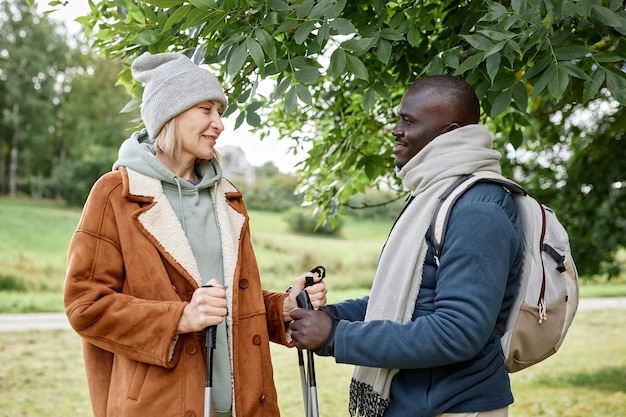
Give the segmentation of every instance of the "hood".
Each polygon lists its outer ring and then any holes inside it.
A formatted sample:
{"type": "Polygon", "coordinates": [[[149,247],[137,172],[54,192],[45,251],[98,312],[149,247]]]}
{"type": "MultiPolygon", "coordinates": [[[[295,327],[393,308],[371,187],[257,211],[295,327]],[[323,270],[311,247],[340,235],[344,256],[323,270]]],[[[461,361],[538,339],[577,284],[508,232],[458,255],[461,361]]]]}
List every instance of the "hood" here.
{"type": "Polygon", "coordinates": [[[135,171],[183,189],[205,189],[213,186],[222,178],[222,171],[220,165],[212,161],[208,161],[197,165],[197,169],[202,179],[200,183],[195,186],[185,180],[181,181],[163,162],[156,158],[156,154],[153,143],[150,139],[146,129],[132,133],[130,138],[126,139],[122,144],[119,150],[117,161],[113,165],[113,171],[122,166],[132,169],[135,171]]]}

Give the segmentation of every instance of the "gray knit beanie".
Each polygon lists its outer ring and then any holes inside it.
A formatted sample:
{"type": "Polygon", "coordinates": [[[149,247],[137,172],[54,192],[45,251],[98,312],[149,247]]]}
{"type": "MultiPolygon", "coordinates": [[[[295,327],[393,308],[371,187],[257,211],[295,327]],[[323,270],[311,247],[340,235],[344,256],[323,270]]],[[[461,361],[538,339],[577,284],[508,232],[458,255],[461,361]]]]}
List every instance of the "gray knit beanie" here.
{"type": "Polygon", "coordinates": [[[142,118],[151,139],[155,138],[165,124],[174,117],[201,102],[215,100],[222,103],[225,110],[227,106],[227,100],[222,87],[214,76],[207,70],[201,68],[185,56],[179,53],[163,53],[153,55],[147,52],[134,61],[131,67],[132,75],[137,81],[145,82],[141,111],[142,118]]]}

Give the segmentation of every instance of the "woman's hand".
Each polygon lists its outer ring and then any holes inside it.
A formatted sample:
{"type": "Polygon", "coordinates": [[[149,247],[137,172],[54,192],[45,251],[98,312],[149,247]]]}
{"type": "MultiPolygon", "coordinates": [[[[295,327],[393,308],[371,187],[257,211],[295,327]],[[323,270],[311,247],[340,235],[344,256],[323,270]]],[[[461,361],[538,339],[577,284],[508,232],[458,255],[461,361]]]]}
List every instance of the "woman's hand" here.
{"type": "Polygon", "coordinates": [[[220,324],[227,313],[226,304],[226,293],[224,288],[217,280],[213,279],[207,283],[211,287],[203,287],[199,288],[193,293],[191,301],[185,308],[177,326],[177,333],[180,334],[201,331],[207,327],[220,324]]]}
{"type": "Polygon", "coordinates": [[[326,299],[327,290],[324,281],[318,276],[312,273],[308,273],[297,278],[292,286],[288,298],[285,299],[283,306],[283,314],[285,322],[291,321],[290,312],[298,307],[296,297],[305,287],[306,277],[313,277],[314,281],[314,285],[307,287],[305,291],[307,291],[310,300],[314,308],[317,309],[327,303],[327,297],[326,299]]]}

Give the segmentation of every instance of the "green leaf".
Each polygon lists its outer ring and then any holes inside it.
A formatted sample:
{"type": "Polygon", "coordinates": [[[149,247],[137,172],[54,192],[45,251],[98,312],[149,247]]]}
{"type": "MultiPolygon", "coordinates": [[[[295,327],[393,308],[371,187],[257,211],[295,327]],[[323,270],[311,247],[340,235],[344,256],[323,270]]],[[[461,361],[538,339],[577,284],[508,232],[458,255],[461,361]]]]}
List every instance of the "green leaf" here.
{"type": "Polygon", "coordinates": [[[301,19],[305,18],[310,15],[313,7],[315,3],[315,0],[304,0],[300,5],[296,7],[296,16],[301,19]]]}
{"type": "Polygon", "coordinates": [[[626,18],[622,17],[608,8],[598,4],[592,4],[593,14],[600,22],[606,25],[617,29],[626,27],[626,18]]]}
{"type": "Polygon", "coordinates": [[[285,110],[287,114],[291,114],[296,107],[297,103],[297,97],[296,88],[292,87],[286,93],[284,102],[285,110]]]}
{"type": "Polygon", "coordinates": [[[504,16],[508,14],[506,7],[499,3],[495,2],[491,2],[488,8],[488,12],[478,21],[499,21],[504,16]]]}
{"type": "MultiPolygon", "coordinates": [[[[502,50],[507,43],[507,41],[501,41],[497,43],[491,46],[491,47],[484,51],[484,56],[485,58],[494,55],[492,54],[496,54],[501,50],[502,50]]],[[[499,53],[498,56],[500,56],[499,53]]]]}
{"type": "Polygon", "coordinates": [[[299,84],[296,87],[297,96],[305,103],[312,106],[313,102],[312,97],[309,90],[305,85],[299,84]]]}
{"type": "Polygon", "coordinates": [[[247,38],[246,41],[246,46],[250,55],[259,69],[263,69],[265,63],[263,50],[261,46],[258,41],[253,38],[247,38]]]}
{"type": "Polygon", "coordinates": [[[254,127],[259,127],[261,124],[261,119],[259,115],[256,112],[252,111],[247,111],[246,114],[246,121],[249,126],[254,127]]]}
{"type": "Polygon", "coordinates": [[[618,62],[623,60],[626,58],[621,54],[617,53],[613,51],[603,51],[593,55],[593,57],[596,61],[601,62],[618,62]]]}
{"type": "Polygon", "coordinates": [[[285,32],[287,32],[293,29],[297,26],[298,26],[298,21],[293,19],[289,19],[280,24],[274,33],[274,35],[285,32]]]}
{"type": "Polygon", "coordinates": [[[380,36],[381,38],[393,41],[403,41],[404,39],[404,35],[400,32],[394,29],[390,28],[384,28],[384,29],[380,31],[380,36]]]}
{"type": "Polygon", "coordinates": [[[483,51],[489,48],[493,45],[493,42],[484,36],[477,34],[473,34],[471,35],[461,35],[461,37],[465,39],[468,43],[474,47],[475,49],[483,51]]]}
{"type": "Polygon", "coordinates": [[[154,44],[158,42],[160,34],[157,30],[146,30],[141,32],[135,37],[135,41],[137,44],[149,46],[154,44]]]}
{"type": "Polygon", "coordinates": [[[374,89],[379,96],[385,99],[389,100],[391,99],[391,95],[385,84],[379,81],[374,84],[374,89]]]}
{"type": "Polygon", "coordinates": [[[589,76],[580,68],[571,62],[561,62],[559,65],[566,73],[574,77],[585,80],[589,79],[589,76]]]}
{"type": "Polygon", "coordinates": [[[612,96],[616,100],[622,105],[626,105],[626,74],[622,71],[618,71],[610,69],[606,69],[606,85],[612,96]]]}
{"type": "Polygon", "coordinates": [[[524,83],[519,81],[513,86],[512,93],[512,97],[514,102],[519,110],[525,113],[528,105],[528,93],[526,87],[524,83]]]}
{"type": "Polygon", "coordinates": [[[409,27],[407,34],[407,40],[412,47],[417,47],[420,43],[422,39],[422,35],[420,30],[415,24],[411,24],[409,27]]]}
{"type": "Polygon", "coordinates": [[[587,17],[591,14],[592,6],[592,1],[590,0],[578,0],[575,5],[575,9],[577,14],[582,17],[587,17]]]}
{"type": "Polygon", "coordinates": [[[369,76],[368,77],[368,72],[365,66],[362,61],[358,58],[351,54],[346,54],[347,65],[351,72],[358,78],[363,80],[367,80],[369,76]]]}
{"type": "Polygon", "coordinates": [[[310,13],[309,16],[310,19],[318,19],[327,14],[334,6],[334,2],[327,0],[323,0],[315,4],[310,13]]]}
{"type": "Polygon", "coordinates": [[[292,76],[288,76],[282,80],[275,89],[272,95],[274,99],[275,99],[281,96],[285,93],[289,87],[293,78],[292,76]]]}
{"type": "Polygon", "coordinates": [[[592,74],[590,78],[585,82],[583,92],[583,102],[585,103],[587,102],[596,96],[605,80],[605,71],[601,69],[596,69],[592,74]]]}
{"type": "Polygon", "coordinates": [[[502,41],[514,38],[516,36],[515,34],[508,31],[500,31],[494,30],[483,29],[476,31],[479,33],[494,41],[499,42],[497,41],[502,41]]]}
{"type": "Polygon", "coordinates": [[[243,123],[245,119],[246,114],[244,112],[240,112],[237,117],[235,123],[235,129],[239,128],[243,123]]]}
{"type": "Polygon", "coordinates": [[[145,24],[145,17],[142,11],[136,4],[132,3],[128,3],[128,16],[131,17],[136,22],[142,25],[145,24]]]}
{"type": "Polygon", "coordinates": [[[331,9],[326,12],[325,17],[328,19],[332,19],[337,18],[337,16],[341,15],[347,3],[347,0],[336,0],[338,1],[334,1],[334,3],[331,9]]]}
{"type": "Polygon", "coordinates": [[[534,62],[534,65],[526,70],[523,79],[530,79],[540,74],[545,72],[544,71],[549,65],[552,61],[552,56],[546,55],[534,62]]]}
{"type": "Polygon", "coordinates": [[[500,68],[501,58],[499,54],[494,54],[487,57],[486,62],[486,68],[492,85],[494,82],[494,80],[500,68]]]}
{"type": "Polygon", "coordinates": [[[372,88],[368,88],[365,92],[363,96],[363,106],[365,111],[369,113],[374,102],[375,96],[375,90],[372,88]]]}
{"type": "Polygon", "coordinates": [[[203,10],[207,10],[211,7],[215,7],[215,1],[213,0],[189,0],[189,3],[195,7],[196,8],[203,10]]]}
{"type": "Polygon", "coordinates": [[[168,18],[165,24],[161,30],[163,32],[170,30],[172,26],[179,23],[186,17],[190,10],[190,5],[183,5],[176,9],[168,18]]]}
{"type": "Polygon", "coordinates": [[[534,82],[533,87],[533,93],[531,99],[533,100],[541,94],[545,89],[550,79],[550,75],[549,71],[544,71],[537,81],[534,82]]]}
{"type": "Polygon", "coordinates": [[[342,75],[346,66],[346,54],[344,50],[339,47],[332,52],[330,59],[330,63],[328,71],[329,75],[336,77],[338,77],[342,75]]]}
{"type": "Polygon", "coordinates": [[[265,53],[272,61],[276,61],[276,50],[273,38],[269,34],[266,30],[259,28],[255,29],[255,35],[257,40],[263,49],[265,53]]]}
{"type": "Polygon", "coordinates": [[[438,75],[443,74],[443,61],[440,55],[435,55],[437,56],[433,57],[431,61],[428,65],[428,75],[438,75]]]}
{"type": "Polygon", "coordinates": [[[526,2],[527,1],[521,0],[511,0],[511,5],[514,12],[519,13],[525,10],[526,2]]]}
{"type": "Polygon", "coordinates": [[[341,44],[342,48],[349,51],[356,53],[360,53],[364,52],[372,46],[373,40],[372,38],[360,38],[356,39],[353,39],[345,41],[341,44]]]}
{"type": "Polygon", "coordinates": [[[387,65],[391,56],[392,51],[392,47],[390,43],[386,40],[385,39],[381,39],[378,44],[377,52],[377,56],[380,61],[384,64],[387,65]]]}
{"type": "Polygon", "coordinates": [[[315,27],[316,23],[315,21],[306,21],[297,28],[295,35],[295,40],[297,44],[300,44],[305,43],[304,42],[315,27]]]}
{"type": "Polygon", "coordinates": [[[228,59],[227,66],[227,73],[234,76],[236,74],[241,70],[247,58],[248,54],[246,44],[243,42],[236,47],[235,47],[232,53],[228,59]]]}
{"type": "Polygon", "coordinates": [[[562,60],[572,60],[582,58],[586,56],[592,52],[592,50],[584,46],[580,45],[569,45],[571,46],[566,46],[556,49],[554,53],[557,59],[562,60]]]}
{"type": "Polygon", "coordinates": [[[548,90],[552,96],[558,100],[562,98],[564,92],[569,84],[569,76],[566,70],[559,63],[555,63],[549,67],[547,71],[550,75],[549,74],[548,90]]]}
{"type": "Polygon", "coordinates": [[[136,98],[135,98],[126,103],[122,109],[121,108],[120,113],[128,113],[132,112],[136,110],[140,107],[141,101],[140,99],[136,98]]]}
{"type": "Polygon", "coordinates": [[[511,101],[512,96],[512,92],[510,89],[500,93],[493,102],[490,115],[491,118],[494,118],[503,112],[508,108],[511,101]]]}
{"type": "Polygon", "coordinates": [[[509,141],[512,146],[516,149],[517,149],[522,145],[523,141],[523,135],[521,130],[517,128],[516,124],[514,123],[513,123],[510,130],[509,135],[509,141]]]}
{"type": "Polygon", "coordinates": [[[316,83],[319,79],[321,75],[318,69],[310,66],[309,67],[305,67],[296,71],[295,74],[295,78],[299,83],[311,85],[316,83]]]}
{"type": "Polygon", "coordinates": [[[348,35],[358,32],[350,20],[343,18],[339,18],[333,20],[329,22],[330,26],[340,35],[348,35]]]}
{"type": "Polygon", "coordinates": [[[455,75],[460,75],[464,73],[470,69],[475,69],[483,60],[483,56],[482,51],[476,54],[469,57],[464,61],[462,63],[459,68],[455,71],[455,75]]]}
{"type": "Polygon", "coordinates": [[[291,10],[291,8],[285,1],[281,0],[268,0],[267,3],[270,9],[276,11],[287,11],[291,10]]]}

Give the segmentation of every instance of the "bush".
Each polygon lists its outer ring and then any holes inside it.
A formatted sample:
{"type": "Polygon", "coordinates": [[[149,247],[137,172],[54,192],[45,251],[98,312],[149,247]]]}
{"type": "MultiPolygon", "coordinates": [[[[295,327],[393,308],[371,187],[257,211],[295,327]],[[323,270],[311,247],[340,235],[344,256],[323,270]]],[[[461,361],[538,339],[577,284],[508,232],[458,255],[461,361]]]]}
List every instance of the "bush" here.
{"type": "Polygon", "coordinates": [[[289,210],[286,215],[287,222],[291,231],[295,233],[314,234],[332,236],[338,236],[343,225],[343,221],[341,218],[336,226],[334,226],[328,221],[320,222],[320,216],[314,215],[311,209],[299,207],[289,210]]]}
{"type": "Polygon", "coordinates": [[[284,212],[294,207],[298,207],[302,202],[302,195],[295,192],[298,182],[297,177],[282,174],[278,174],[271,177],[262,177],[258,179],[252,184],[246,184],[242,181],[235,184],[241,190],[248,208],[256,210],[276,212],[284,212]]]}

